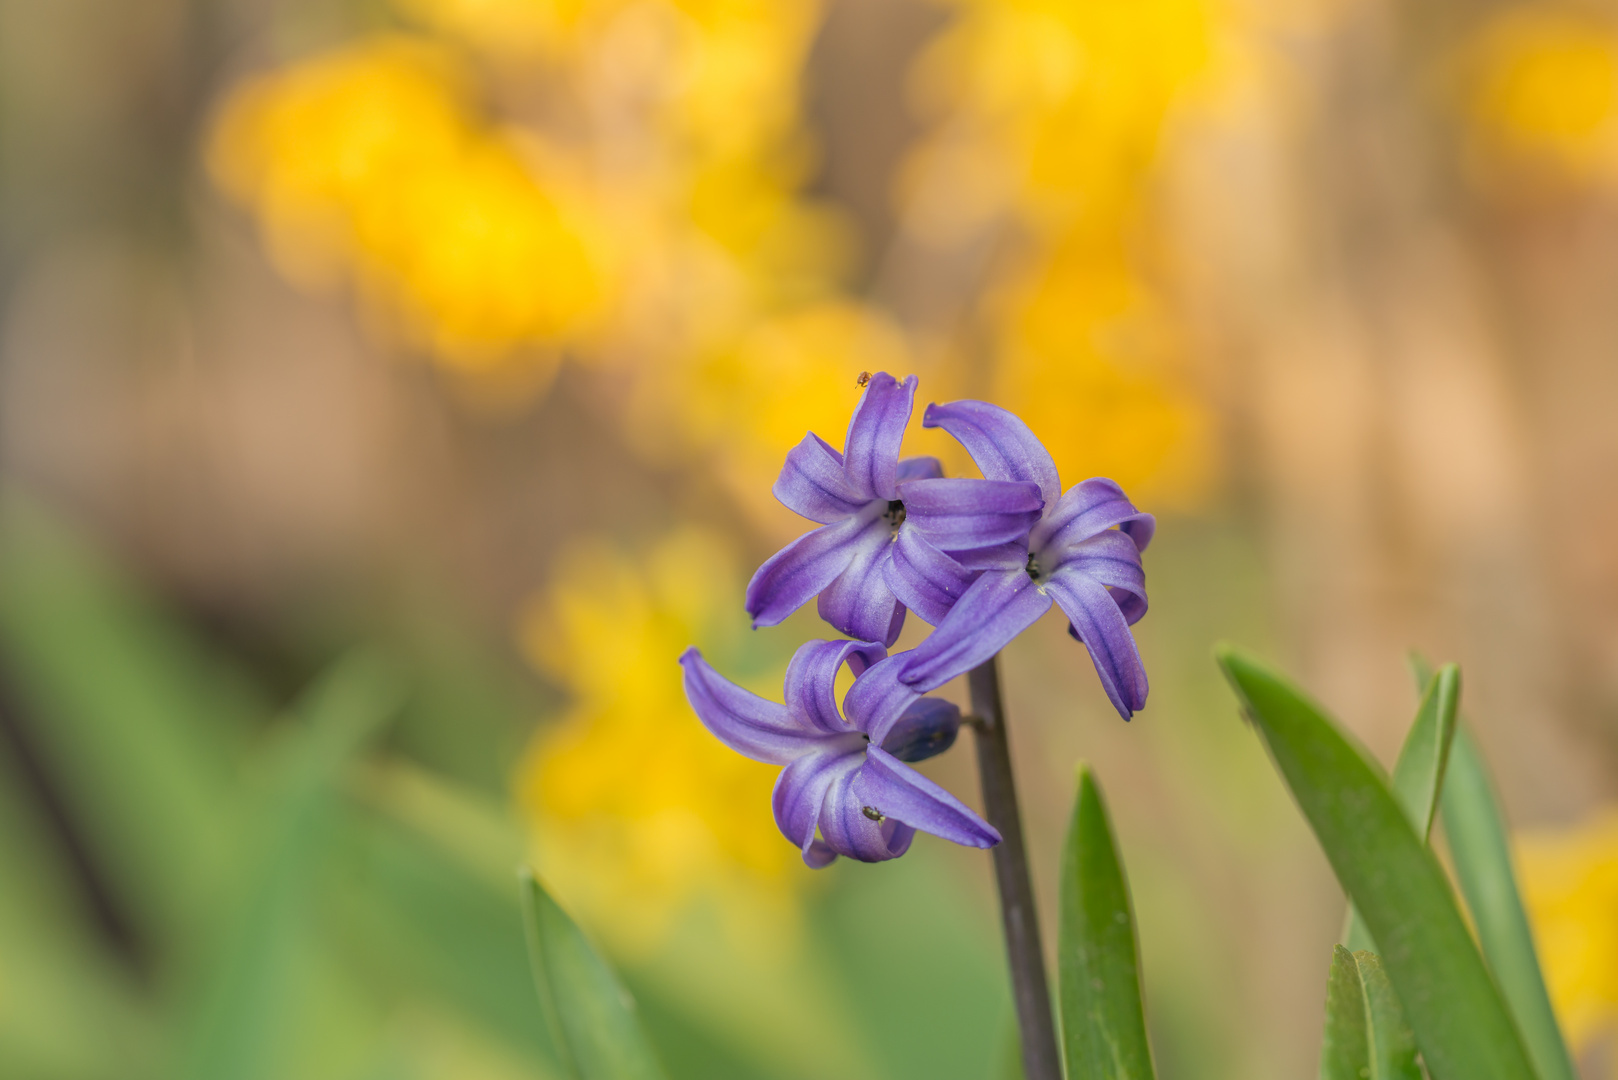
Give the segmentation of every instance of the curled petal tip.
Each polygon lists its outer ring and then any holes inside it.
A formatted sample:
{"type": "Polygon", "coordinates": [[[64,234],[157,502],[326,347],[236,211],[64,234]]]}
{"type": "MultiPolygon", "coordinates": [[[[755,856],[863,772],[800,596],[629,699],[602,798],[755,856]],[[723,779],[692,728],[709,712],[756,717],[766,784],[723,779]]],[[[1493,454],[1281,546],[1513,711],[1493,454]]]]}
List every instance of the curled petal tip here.
{"type": "Polygon", "coordinates": [[[834,862],[838,857],[837,853],[821,840],[817,838],[804,848],[802,855],[804,863],[812,869],[822,869],[834,862]]]}
{"type": "Polygon", "coordinates": [[[910,375],[902,384],[885,372],[878,372],[868,383],[851,419],[844,451],[844,472],[849,492],[862,498],[891,500],[897,497],[896,486],[899,450],[912,410],[916,379],[910,375]]]}

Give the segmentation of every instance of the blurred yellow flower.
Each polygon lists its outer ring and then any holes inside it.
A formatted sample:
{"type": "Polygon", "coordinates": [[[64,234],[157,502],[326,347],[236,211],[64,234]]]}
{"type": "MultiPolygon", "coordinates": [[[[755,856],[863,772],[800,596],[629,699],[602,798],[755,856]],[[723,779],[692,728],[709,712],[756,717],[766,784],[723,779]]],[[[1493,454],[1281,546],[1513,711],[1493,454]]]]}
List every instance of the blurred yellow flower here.
{"type": "Polygon", "coordinates": [[[589,7],[601,7],[586,0],[396,0],[395,5],[402,13],[425,24],[440,33],[462,40],[484,52],[504,58],[531,61],[557,49],[564,41],[568,30],[579,21],[589,7]]]}
{"type": "Polygon", "coordinates": [[[1159,509],[1194,506],[1209,490],[1219,471],[1211,413],[1186,377],[1174,322],[1138,264],[1151,235],[1147,198],[1161,143],[1175,108],[1208,87],[1217,11],[1208,0],[1152,0],[1122,5],[1071,4],[1050,0],[957,0],[958,18],[917,66],[918,89],[941,118],[937,133],[910,165],[906,191],[922,212],[912,221],[940,247],[956,242],[963,222],[1007,221],[1020,239],[985,295],[981,316],[990,324],[994,365],[988,393],[1025,417],[1046,442],[1068,482],[1099,473],[1118,479],[1139,501],[1159,509]],[[942,173],[948,197],[931,190],[942,173]]]}
{"type": "Polygon", "coordinates": [[[1528,833],[1518,837],[1517,851],[1524,893],[1549,991],[1565,1035],[1577,1057],[1599,1038],[1618,1034],[1618,906],[1618,810],[1611,810],[1579,827],[1561,832],[1528,833]]]}
{"type": "Polygon", "coordinates": [[[1550,3],[1508,7],[1485,23],[1462,52],[1470,91],[1468,103],[1481,150],[1489,157],[1546,167],[1571,180],[1618,182],[1618,26],[1576,9],[1550,3]]]}
{"type": "MultiPolygon", "coordinates": [[[[902,329],[841,284],[855,239],[842,215],[804,195],[814,162],[803,114],[803,75],[823,12],[814,0],[394,0],[422,36],[377,36],[244,82],[222,107],[210,161],[221,186],[254,209],[279,264],[300,281],[356,280],[361,292],[443,360],[464,370],[528,365],[541,379],[484,379],[495,393],[532,391],[565,353],[622,376],[629,442],[660,460],[675,446],[708,463],[766,530],[787,528],[767,494],[785,451],[811,428],[836,442],[858,370],[918,370],[902,329]]],[[[956,0],[957,14],[918,64],[917,85],[940,117],[939,132],[916,149],[902,196],[915,206],[912,224],[946,242],[996,219],[1012,223],[1021,243],[1007,246],[977,299],[990,361],[983,378],[967,379],[959,360],[979,350],[942,343],[924,398],[974,391],[1022,412],[1040,431],[1070,479],[1107,473],[1158,509],[1195,504],[1219,475],[1210,413],[1186,376],[1174,320],[1139,265],[1151,238],[1145,193],[1173,110],[1203,85],[1221,12],[1212,0],[1147,0],[1120,8],[1039,0],[956,0]]]]}
{"type": "Polygon", "coordinates": [[[481,367],[519,345],[563,343],[599,313],[604,287],[589,248],[582,196],[570,191],[560,168],[541,178],[546,158],[532,138],[493,129],[471,107],[467,73],[448,50],[425,39],[378,37],[246,82],[224,103],[209,162],[222,187],[257,210],[278,265],[297,280],[328,281],[351,274],[365,293],[404,320],[405,329],[453,364],[481,367]]]}
{"type": "MultiPolygon", "coordinates": [[[[904,353],[896,329],[840,297],[836,279],[852,246],[845,220],[800,195],[813,163],[800,118],[802,72],[820,20],[820,4],[807,0],[397,0],[429,36],[377,36],[245,81],[221,108],[209,163],[221,187],[254,209],[276,261],[295,280],[321,284],[350,277],[443,359],[462,367],[488,367],[515,351],[526,364],[554,365],[558,355],[610,363],[668,407],[690,411],[664,427],[704,452],[732,430],[711,424],[712,413],[758,416],[756,391],[767,387],[777,401],[806,385],[792,365],[812,351],[839,387],[864,365],[904,353]],[[778,344],[793,326],[809,332],[801,345],[778,344]],[[517,122],[501,127],[486,115],[502,108],[517,122]],[[785,363],[775,382],[757,363],[785,363]],[[713,394],[679,390],[687,376],[713,394]],[[519,55],[523,64],[489,68],[519,55]]],[[[739,437],[727,454],[764,498],[780,458],[792,439],[739,437]]]]}
{"type": "Polygon", "coordinates": [[[783,536],[803,531],[804,521],[777,504],[770,492],[789,450],[812,430],[840,448],[859,393],[858,373],[885,370],[900,376],[918,371],[901,331],[874,309],[846,301],[828,300],[807,304],[755,322],[746,332],[653,373],[643,382],[635,405],[637,420],[628,427],[651,454],[673,434],[683,443],[700,448],[706,464],[761,527],[783,536]]]}
{"type": "Polygon", "coordinates": [[[523,625],[523,645],[536,664],[568,692],[572,702],[560,724],[539,730],[517,779],[520,798],[533,823],[540,869],[576,912],[597,926],[620,950],[641,951],[655,947],[690,903],[702,897],[741,909],[771,908],[772,918],[792,924],[795,894],[809,873],[775,825],[768,807],[777,769],[737,756],[707,733],[684,699],[677,656],[699,641],[706,654],[760,693],[778,695],[786,661],[752,635],[740,603],[743,583],[723,542],[709,533],[685,528],[642,553],[618,549],[610,540],[581,541],[558,560],[553,586],[531,606],[523,625]]]}

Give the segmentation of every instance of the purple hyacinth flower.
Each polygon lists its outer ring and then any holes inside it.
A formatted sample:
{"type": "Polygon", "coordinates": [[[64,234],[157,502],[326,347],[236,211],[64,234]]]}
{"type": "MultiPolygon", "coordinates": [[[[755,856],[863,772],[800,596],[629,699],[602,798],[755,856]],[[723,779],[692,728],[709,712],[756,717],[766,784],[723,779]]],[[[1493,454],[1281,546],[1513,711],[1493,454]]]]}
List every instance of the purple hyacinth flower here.
{"type": "Polygon", "coordinates": [[[1148,681],[1130,628],[1147,610],[1141,553],[1153,537],[1155,518],[1136,510],[1116,483],[1103,477],[1082,481],[1062,495],[1055,462],[1024,422],[1005,409],[984,402],[962,401],[927,407],[923,426],[944,428],[965,446],[986,477],[1037,483],[1045,499],[1045,511],[1025,539],[946,556],[916,544],[901,544],[895,557],[905,581],[926,581],[936,595],[957,597],[930,637],[908,655],[898,678],[920,691],[930,690],[990,659],[1055,603],[1070,619],[1070,633],[1087,646],[1106,694],[1125,720],[1146,704],[1148,681]]]}
{"type": "MultiPolygon", "coordinates": [[[[816,595],[820,616],[850,638],[894,644],[907,611],[891,585],[894,547],[903,539],[942,552],[979,549],[1017,540],[1038,520],[1042,497],[1036,484],[998,479],[944,479],[939,461],[928,456],[899,460],[900,445],[913,408],[916,376],[899,381],[885,372],[872,376],[851,420],[843,453],[812,433],[790,452],[773,492],[784,505],[822,526],[798,538],[762,564],[747,586],[746,607],[755,627],[776,625],[816,595]]],[[[935,623],[948,608],[925,600],[936,588],[920,580],[900,587],[923,598],[917,613],[935,623]]]]}
{"type": "Polygon", "coordinates": [[[786,672],[784,705],[766,700],[722,678],[693,647],[681,656],[686,696],[706,728],[730,748],[754,760],[785,766],[774,788],[773,805],[777,824],[811,867],[824,867],[841,854],[868,863],[904,855],[918,829],[970,847],[987,848],[999,842],[999,833],[941,787],[905,764],[931,757],[952,745],[960,723],[959,708],[941,699],[925,698],[894,677],[904,655],[886,657],[886,649],[876,642],[810,641],[797,650],[786,672]],[[838,711],[834,690],[836,675],[846,661],[857,676],[838,711]]]}

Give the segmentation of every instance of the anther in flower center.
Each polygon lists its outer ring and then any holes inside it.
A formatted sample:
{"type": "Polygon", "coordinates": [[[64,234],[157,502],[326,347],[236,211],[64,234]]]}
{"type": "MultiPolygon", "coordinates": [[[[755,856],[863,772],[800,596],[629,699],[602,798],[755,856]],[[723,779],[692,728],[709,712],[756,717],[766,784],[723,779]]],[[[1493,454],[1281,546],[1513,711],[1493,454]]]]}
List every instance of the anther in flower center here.
{"type": "Polygon", "coordinates": [[[873,821],[879,822],[883,820],[884,816],[877,808],[870,806],[862,806],[862,813],[869,819],[873,821]]]}
{"type": "Polygon", "coordinates": [[[905,519],[906,514],[903,502],[899,500],[890,500],[883,516],[890,526],[892,536],[897,537],[898,531],[905,519]]]}
{"type": "Polygon", "coordinates": [[[1037,582],[1041,579],[1042,573],[1038,560],[1034,553],[1030,552],[1025,568],[1030,578],[1037,582]]]}

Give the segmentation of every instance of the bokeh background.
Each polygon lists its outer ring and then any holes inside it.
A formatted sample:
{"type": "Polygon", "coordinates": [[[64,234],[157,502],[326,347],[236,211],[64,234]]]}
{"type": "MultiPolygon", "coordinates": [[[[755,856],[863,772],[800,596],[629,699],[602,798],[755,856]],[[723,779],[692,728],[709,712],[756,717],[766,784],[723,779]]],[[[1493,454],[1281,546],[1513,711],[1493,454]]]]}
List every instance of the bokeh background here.
{"type": "MultiPolygon", "coordinates": [[[[1066,481],[1109,474],[1162,522],[1147,563],[1153,612],[1137,630],[1154,686],[1147,711],[1122,725],[1054,616],[1005,655],[1015,753],[1047,919],[1076,761],[1093,760],[1112,803],[1138,907],[1150,1020],[1164,1078],[1284,1079],[1312,1073],[1341,893],[1209,661],[1213,640],[1239,639],[1291,668],[1386,761],[1414,710],[1404,650],[1463,663],[1467,708],[1499,776],[1558,1007],[1589,1078],[1618,1075],[1618,823],[1618,457],[1618,7],[1597,0],[556,0],[0,0],[0,1076],[22,1079],[542,1080],[556,1074],[527,976],[512,868],[529,859],[622,969],[675,1078],[971,1078],[1005,1076],[1013,1029],[985,855],[923,838],[903,861],[807,871],[769,820],[770,772],[719,749],[684,707],[674,658],[691,643],[755,690],[772,692],[813,614],[753,633],[740,594],[754,565],[803,527],[768,494],[783,453],[809,429],[839,441],[863,369],[919,374],[922,401],[984,396],[1021,412],[1054,452],[1066,481]]],[[[970,747],[927,769],[975,802],[970,747]]],[[[944,436],[916,424],[907,446],[969,469],[944,436]]]]}

